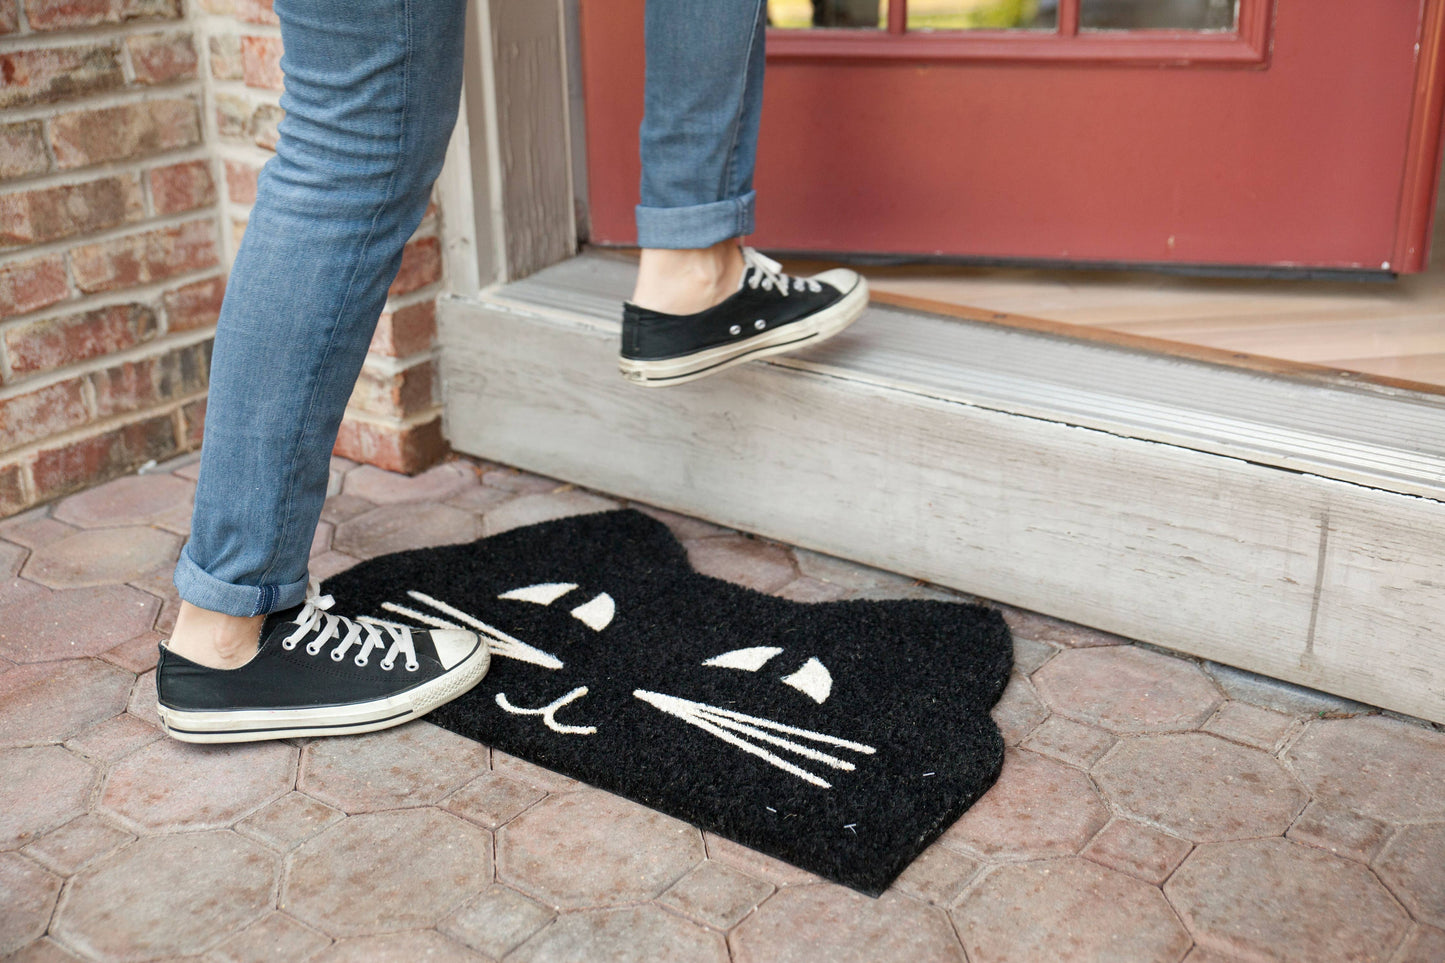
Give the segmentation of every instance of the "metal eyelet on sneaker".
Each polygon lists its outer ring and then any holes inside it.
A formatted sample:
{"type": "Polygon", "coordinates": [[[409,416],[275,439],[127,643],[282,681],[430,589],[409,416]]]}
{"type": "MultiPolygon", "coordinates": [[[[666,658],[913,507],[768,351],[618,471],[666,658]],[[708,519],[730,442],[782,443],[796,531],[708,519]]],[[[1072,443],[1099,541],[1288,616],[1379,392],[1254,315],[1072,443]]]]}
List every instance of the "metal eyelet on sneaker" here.
{"type": "Polygon", "coordinates": [[[754,322],[754,328],[760,331],[765,329],[767,325],[766,321],[762,319],[759,319],[754,322]]]}
{"type": "Polygon", "coordinates": [[[308,644],[306,647],[307,654],[311,656],[318,654],[323,645],[320,644],[308,644]]]}
{"type": "Polygon", "coordinates": [[[741,334],[742,330],[741,326],[734,324],[729,329],[731,335],[736,336],[741,334]]]}
{"type": "Polygon", "coordinates": [[[353,661],[356,666],[363,668],[368,667],[369,661],[360,657],[356,657],[353,661]]]}
{"type": "Polygon", "coordinates": [[[334,661],[341,662],[344,658],[344,653],[339,647],[331,652],[331,657],[334,661]]]}
{"type": "Polygon", "coordinates": [[[413,672],[418,671],[420,667],[419,663],[408,663],[405,667],[408,672],[413,672]]]}
{"type": "Polygon", "coordinates": [[[284,650],[289,651],[294,650],[299,642],[289,639],[287,639],[282,641],[281,645],[284,650]]]}
{"type": "Polygon", "coordinates": [[[394,660],[388,661],[389,660],[384,660],[379,663],[379,667],[385,671],[389,671],[393,668],[395,663],[394,660]]]}

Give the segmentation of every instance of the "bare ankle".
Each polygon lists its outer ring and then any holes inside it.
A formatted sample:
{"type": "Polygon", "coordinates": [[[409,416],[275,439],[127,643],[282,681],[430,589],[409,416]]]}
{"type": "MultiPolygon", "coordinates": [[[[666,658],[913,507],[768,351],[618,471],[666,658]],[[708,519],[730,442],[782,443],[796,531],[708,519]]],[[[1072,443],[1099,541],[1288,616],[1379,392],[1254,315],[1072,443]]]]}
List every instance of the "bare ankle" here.
{"type": "Polygon", "coordinates": [[[631,302],[641,307],[670,314],[692,314],[714,306],[736,291],[742,279],[744,264],[736,239],[729,239],[707,248],[678,250],[662,249],[643,249],[641,256],[637,282],[631,302]]]}
{"type": "Polygon", "coordinates": [[[182,600],[173,633],[166,646],[169,650],[191,661],[214,668],[234,668],[249,662],[257,650],[261,625],[265,616],[241,617],[231,616],[203,609],[182,600]]]}

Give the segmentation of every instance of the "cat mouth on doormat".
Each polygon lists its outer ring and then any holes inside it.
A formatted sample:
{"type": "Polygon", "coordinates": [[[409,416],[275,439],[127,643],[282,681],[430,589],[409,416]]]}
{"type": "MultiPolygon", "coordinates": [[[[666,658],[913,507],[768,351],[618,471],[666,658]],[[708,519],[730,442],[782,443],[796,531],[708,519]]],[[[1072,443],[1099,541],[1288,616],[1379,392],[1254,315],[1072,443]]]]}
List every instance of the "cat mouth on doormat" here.
{"type": "Polygon", "coordinates": [[[326,581],[340,609],[401,625],[467,628],[480,633],[493,650],[492,670],[477,688],[426,717],[441,727],[645,805],[872,896],[880,894],[905,867],[993,784],[1003,763],[1004,741],[989,714],[1007,683],[1012,663],[1011,637],[999,612],[971,604],[915,600],[850,600],[809,604],[773,597],[692,571],[683,548],[663,524],[631,509],[544,522],[465,544],[407,551],[370,560],[326,581]]]}

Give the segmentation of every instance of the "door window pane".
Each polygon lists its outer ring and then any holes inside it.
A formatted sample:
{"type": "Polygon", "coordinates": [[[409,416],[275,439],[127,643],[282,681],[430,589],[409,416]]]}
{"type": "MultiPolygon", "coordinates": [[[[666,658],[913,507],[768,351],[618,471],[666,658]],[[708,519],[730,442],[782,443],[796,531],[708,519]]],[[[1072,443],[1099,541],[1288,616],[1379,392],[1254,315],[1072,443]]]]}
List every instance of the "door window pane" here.
{"type": "Polygon", "coordinates": [[[1168,29],[1193,30],[1232,30],[1236,24],[1236,0],[1080,0],[1080,27],[1089,30],[1168,29]]]}
{"type": "Polygon", "coordinates": [[[1055,29],[1057,22],[1057,0],[907,0],[907,29],[912,30],[1017,29],[1055,29]]]}
{"type": "Polygon", "coordinates": [[[886,28],[888,0],[768,0],[768,22],[771,27],[781,28],[886,28]]]}

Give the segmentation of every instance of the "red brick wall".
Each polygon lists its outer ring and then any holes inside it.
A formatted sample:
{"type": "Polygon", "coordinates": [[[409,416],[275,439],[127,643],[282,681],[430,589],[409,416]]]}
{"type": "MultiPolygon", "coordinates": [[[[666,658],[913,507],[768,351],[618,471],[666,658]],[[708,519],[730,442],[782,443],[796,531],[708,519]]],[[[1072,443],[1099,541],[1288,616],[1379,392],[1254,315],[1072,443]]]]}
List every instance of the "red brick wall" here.
{"type": "MultiPolygon", "coordinates": [[[[256,175],[274,146],[280,88],[280,38],[267,0],[40,0],[0,0],[0,517],[200,445],[209,353],[226,272],[254,200],[256,175]]],[[[420,471],[443,454],[434,342],[434,304],[442,276],[437,212],[433,208],[411,243],[338,440],[338,454],[401,471],[420,471]]]]}
{"type": "Polygon", "coordinates": [[[199,439],[212,331],[223,288],[223,260],[215,168],[206,139],[200,50],[181,0],[0,0],[0,515],[196,447],[199,439]]]}

